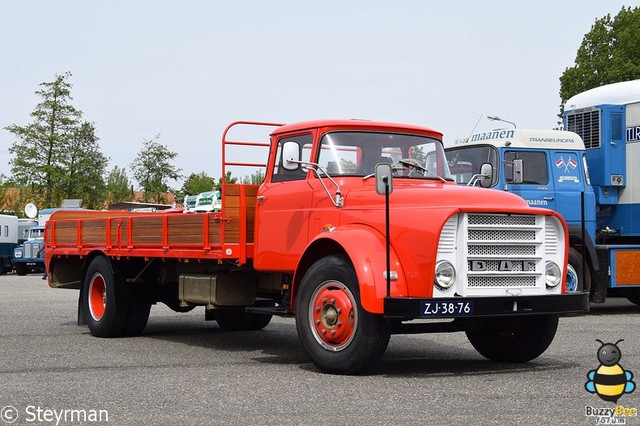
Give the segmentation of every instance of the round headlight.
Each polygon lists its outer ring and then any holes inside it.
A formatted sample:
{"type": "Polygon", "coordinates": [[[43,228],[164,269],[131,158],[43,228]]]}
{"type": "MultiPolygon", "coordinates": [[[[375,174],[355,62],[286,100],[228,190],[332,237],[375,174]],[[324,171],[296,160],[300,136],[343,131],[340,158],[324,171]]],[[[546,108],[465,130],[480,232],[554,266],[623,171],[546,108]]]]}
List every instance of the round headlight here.
{"type": "Polygon", "coordinates": [[[446,261],[441,261],[436,265],[434,282],[437,287],[443,290],[450,288],[455,282],[456,275],[454,266],[450,262],[446,261]]]}
{"type": "Polygon", "coordinates": [[[558,265],[553,262],[548,261],[550,262],[546,262],[545,269],[545,283],[548,288],[554,288],[561,283],[562,278],[562,274],[561,270],[558,265]]]}

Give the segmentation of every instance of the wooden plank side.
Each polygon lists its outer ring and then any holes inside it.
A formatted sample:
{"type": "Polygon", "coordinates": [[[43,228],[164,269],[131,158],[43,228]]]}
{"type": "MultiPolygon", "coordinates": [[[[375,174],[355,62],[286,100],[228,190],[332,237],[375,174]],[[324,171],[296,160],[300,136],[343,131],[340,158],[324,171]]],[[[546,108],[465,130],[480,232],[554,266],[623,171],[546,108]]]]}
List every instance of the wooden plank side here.
{"type": "Polygon", "coordinates": [[[139,244],[152,245],[163,245],[163,215],[158,216],[151,216],[133,217],[131,226],[132,234],[132,245],[135,246],[139,244]]]}
{"type": "Polygon", "coordinates": [[[207,215],[201,214],[184,214],[180,215],[173,215],[168,217],[168,240],[169,246],[176,244],[192,244],[202,246],[204,242],[203,234],[204,230],[204,220],[207,215]]]}
{"type": "Polygon", "coordinates": [[[62,222],[56,222],[55,227],[55,239],[54,244],[66,244],[77,245],[77,221],[64,221],[62,222]]]}
{"type": "Polygon", "coordinates": [[[107,219],[101,219],[95,220],[83,220],[82,223],[81,234],[82,244],[106,244],[106,233],[107,219]]]}

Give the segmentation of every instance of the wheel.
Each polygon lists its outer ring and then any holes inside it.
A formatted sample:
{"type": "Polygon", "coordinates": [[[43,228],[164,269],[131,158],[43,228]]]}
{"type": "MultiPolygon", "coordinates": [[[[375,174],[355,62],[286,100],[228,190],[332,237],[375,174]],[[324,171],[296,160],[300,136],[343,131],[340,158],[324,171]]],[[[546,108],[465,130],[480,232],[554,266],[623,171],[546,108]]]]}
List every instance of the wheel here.
{"type": "Polygon", "coordinates": [[[640,305],[640,288],[625,288],[627,289],[623,289],[623,295],[631,302],[635,304],[640,305]]]}
{"type": "Polygon", "coordinates": [[[494,318],[481,321],[478,327],[466,332],[467,337],[475,349],[483,356],[493,361],[508,362],[527,362],[539,356],[549,347],[556,333],[558,322],[558,315],[541,315],[510,318],[494,318]]]}
{"type": "Polygon", "coordinates": [[[591,281],[591,275],[587,266],[586,269],[586,274],[583,280],[582,277],[583,273],[582,256],[576,249],[570,247],[569,253],[566,288],[568,292],[584,291],[590,289],[591,281]]]}
{"type": "Polygon", "coordinates": [[[254,314],[254,318],[251,321],[248,328],[250,330],[261,330],[265,328],[270,322],[272,318],[272,315],[264,314],[254,314]]]}
{"type": "Polygon", "coordinates": [[[349,260],[343,255],[332,255],[321,259],[314,263],[304,275],[297,295],[296,310],[296,324],[298,336],[304,351],[318,368],[327,373],[344,374],[357,374],[372,368],[379,361],[387,347],[390,335],[390,328],[381,315],[371,314],[363,309],[359,300],[359,288],[356,274],[349,260]]]}
{"type": "Polygon", "coordinates": [[[254,314],[245,312],[243,308],[227,308],[223,309],[215,310],[215,320],[222,329],[230,331],[240,331],[249,329],[254,319],[254,314]]]}
{"type": "Polygon", "coordinates": [[[182,313],[184,313],[192,311],[195,307],[195,305],[185,306],[180,306],[180,301],[176,299],[174,302],[174,300],[170,301],[166,300],[162,302],[175,312],[182,313]]]}
{"type": "Polygon", "coordinates": [[[15,264],[15,267],[16,274],[20,276],[24,276],[27,275],[28,271],[28,269],[26,265],[22,263],[15,264]]]}
{"type": "Polygon", "coordinates": [[[131,337],[140,335],[146,326],[150,313],[151,304],[145,303],[134,305],[129,305],[127,317],[123,329],[122,336],[131,337]]]}
{"type": "Polygon", "coordinates": [[[116,337],[122,335],[125,324],[127,320],[128,310],[124,284],[120,278],[112,270],[110,263],[106,257],[101,256],[93,259],[88,268],[83,287],[83,307],[86,321],[92,335],[99,337],[116,337]]]}

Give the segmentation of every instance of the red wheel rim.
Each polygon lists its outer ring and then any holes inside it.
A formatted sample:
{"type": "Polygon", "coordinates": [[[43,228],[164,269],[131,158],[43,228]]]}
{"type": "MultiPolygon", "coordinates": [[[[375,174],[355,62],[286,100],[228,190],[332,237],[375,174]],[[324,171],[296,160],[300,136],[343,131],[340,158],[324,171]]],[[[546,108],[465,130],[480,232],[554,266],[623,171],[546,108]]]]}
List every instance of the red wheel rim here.
{"type": "Polygon", "coordinates": [[[341,283],[333,281],[328,281],[319,286],[313,294],[311,299],[312,305],[309,314],[310,326],[314,336],[318,342],[324,349],[335,352],[342,350],[348,346],[354,338],[357,325],[357,315],[355,298],[349,289],[341,283]]]}
{"type": "Polygon", "coordinates": [[[103,317],[106,306],[106,287],[103,276],[99,274],[95,274],[90,281],[89,290],[89,308],[91,315],[94,320],[99,321],[103,317]]]}

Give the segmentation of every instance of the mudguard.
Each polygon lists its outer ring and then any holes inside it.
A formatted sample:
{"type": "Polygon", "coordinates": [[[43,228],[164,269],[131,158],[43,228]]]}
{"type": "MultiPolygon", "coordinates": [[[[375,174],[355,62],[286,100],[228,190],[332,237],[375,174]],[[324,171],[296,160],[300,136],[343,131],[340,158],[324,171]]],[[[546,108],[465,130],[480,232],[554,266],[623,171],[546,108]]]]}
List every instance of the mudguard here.
{"type": "MultiPolygon", "coordinates": [[[[360,297],[363,308],[368,312],[382,314],[384,310],[384,299],[387,295],[386,266],[386,241],[385,236],[373,228],[365,225],[354,224],[327,230],[317,235],[315,239],[309,244],[299,262],[294,276],[292,294],[292,306],[295,310],[295,294],[306,271],[315,261],[324,256],[341,252],[345,252],[353,265],[360,286],[360,297]]],[[[393,277],[390,288],[392,296],[400,297],[408,294],[407,286],[403,269],[397,254],[391,245],[390,251],[391,269],[397,275],[397,279],[393,277]]]]}

